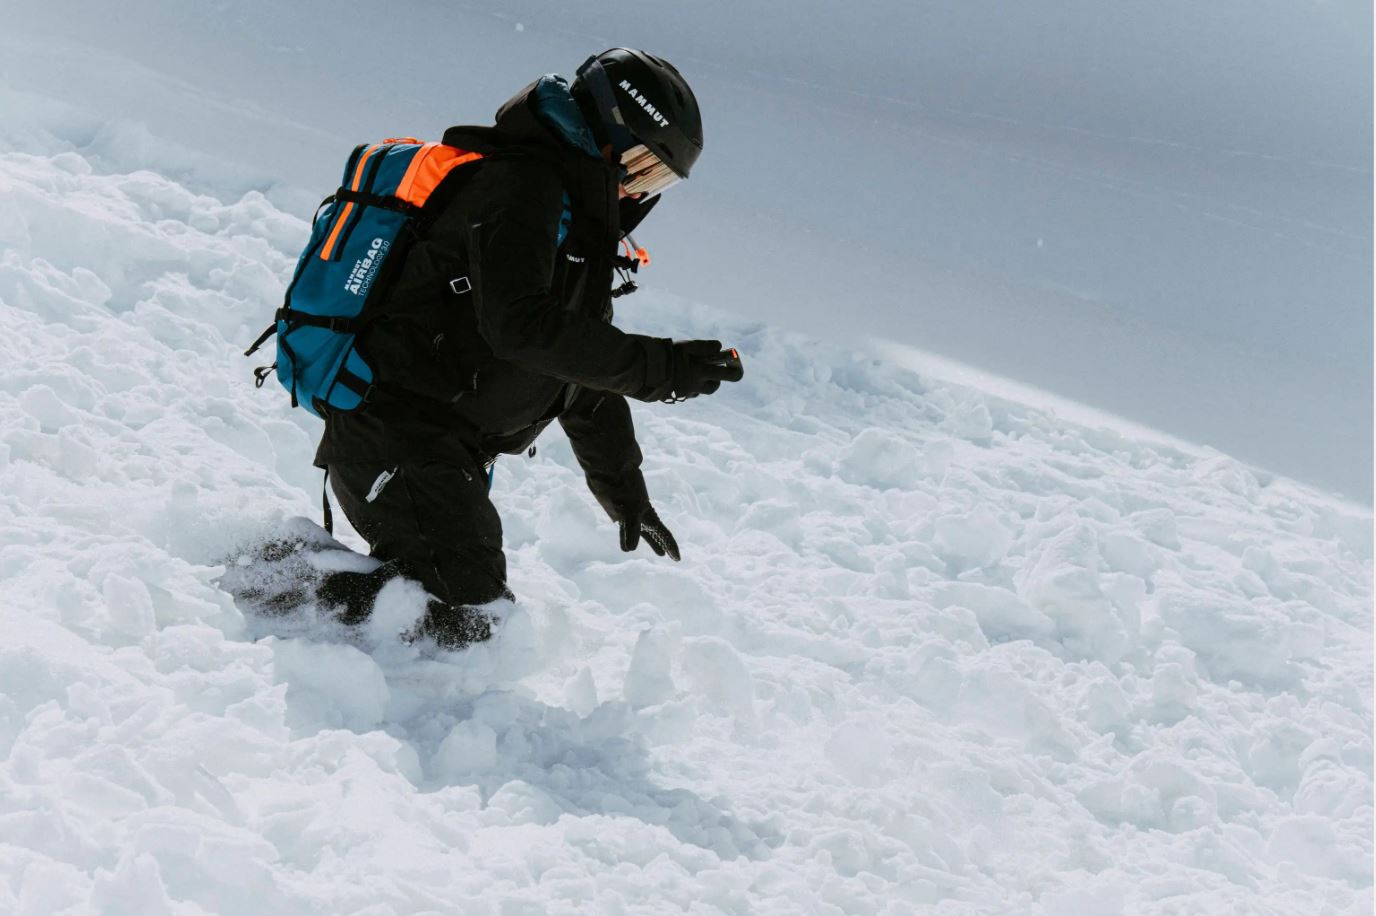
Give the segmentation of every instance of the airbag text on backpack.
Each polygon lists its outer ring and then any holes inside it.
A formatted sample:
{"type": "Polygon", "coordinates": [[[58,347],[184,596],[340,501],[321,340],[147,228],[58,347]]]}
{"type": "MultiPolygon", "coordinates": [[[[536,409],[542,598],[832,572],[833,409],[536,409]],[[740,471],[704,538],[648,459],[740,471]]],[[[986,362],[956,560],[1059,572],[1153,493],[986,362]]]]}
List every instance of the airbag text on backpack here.
{"type": "Polygon", "coordinates": [[[344,289],[354,295],[360,296],[365,295],[375,279],[380,260],[392,243],[382,238],[374,238],[369,249],[362,258],[356,261],[344,289]]]}

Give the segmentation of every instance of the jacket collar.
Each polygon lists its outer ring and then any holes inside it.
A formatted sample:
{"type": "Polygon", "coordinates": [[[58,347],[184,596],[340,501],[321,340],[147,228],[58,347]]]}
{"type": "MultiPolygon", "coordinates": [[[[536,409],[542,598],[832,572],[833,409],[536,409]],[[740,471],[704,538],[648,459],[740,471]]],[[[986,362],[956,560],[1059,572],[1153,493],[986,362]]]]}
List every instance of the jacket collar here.
{"type": "Polygon", "coordinates": [[[619,170],[605,161],[592,145],[591,132],[561,78],[545,76],[524,88],[499,108],[494,126],[454,126],[443,133],[444,144],[490,155],[526,156],[546,160],[558,169],[576,215],[571,228],[571,241],[579,248],[592,251],[614,248],[620,237],[618,197],[619,170]]]}

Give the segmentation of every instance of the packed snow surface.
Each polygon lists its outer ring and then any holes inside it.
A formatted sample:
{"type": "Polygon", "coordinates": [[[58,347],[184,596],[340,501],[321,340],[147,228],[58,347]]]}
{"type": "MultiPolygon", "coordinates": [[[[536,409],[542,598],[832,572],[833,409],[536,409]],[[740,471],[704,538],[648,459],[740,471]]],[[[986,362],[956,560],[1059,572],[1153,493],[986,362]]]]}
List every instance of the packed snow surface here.
{"type": "Polygon", "coordinates": [[[213,583],[242,544],[315,516],[320,482],[310,463],[319,421],[288,407],[280,388],[255,389],[242,351],[278,303],[307,226],[255,193],[224,203],[150,171],[103,173],[79,153],[0,154],[0,913],[24,914],[807,913],[1369,913],[1372,879],[1371,514],[1215,454],[1145,440],[672,300],[652,288],[624,302],[623,326],[673,336],[717,336],[742,349],[747,378],[710,399],[635,408],[653,500],[683,546],[683,563],[621,553],[556,430],[532,460],[502,459],[494,486],[516,591],[493,642],[454,654],[395,640],[423,599],[404,581],[384,590],[374,622],[358,631],[247,616],[213,583]]]}

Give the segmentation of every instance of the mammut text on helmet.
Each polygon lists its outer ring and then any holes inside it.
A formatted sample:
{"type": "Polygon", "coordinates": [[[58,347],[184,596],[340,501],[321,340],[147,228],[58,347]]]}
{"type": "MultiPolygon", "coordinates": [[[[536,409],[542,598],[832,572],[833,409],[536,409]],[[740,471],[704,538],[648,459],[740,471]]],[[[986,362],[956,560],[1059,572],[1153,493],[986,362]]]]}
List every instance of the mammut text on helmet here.
{"type": "Polygon", "coordinates": [[[623,79],[619,84],[619,88],[627,91],[631,98],[657,122],[664,127],[670,126],[669,121],[627,80],[623,79]]]}

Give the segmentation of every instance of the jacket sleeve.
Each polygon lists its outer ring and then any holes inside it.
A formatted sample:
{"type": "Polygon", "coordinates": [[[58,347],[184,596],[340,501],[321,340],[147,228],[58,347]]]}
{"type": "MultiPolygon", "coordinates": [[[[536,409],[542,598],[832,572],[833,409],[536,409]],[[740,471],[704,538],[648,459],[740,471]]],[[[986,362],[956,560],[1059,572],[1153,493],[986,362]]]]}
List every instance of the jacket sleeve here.
{"type": "Polygon", "coordinates": [[[497,357],[524,369],[599,390],[648,399],[664,389],[670,374],[671,340],[626,333],[605,322],[567,310],[553,284],[563,190],[553,172],[520,163],[492,162],[476,178],[466,228],[470,267],[474,280],[479,332],[497,357]]]}
{"type": "Polygon", "coordinates": [[[642,454],[636,440],[629,406],[623,396],[584,388],[558,419],[569,439],[576,457],[585,474],[589,489],[614,522],[632,513],[638,513],[650,504],[641,469],[642,454]]]}

